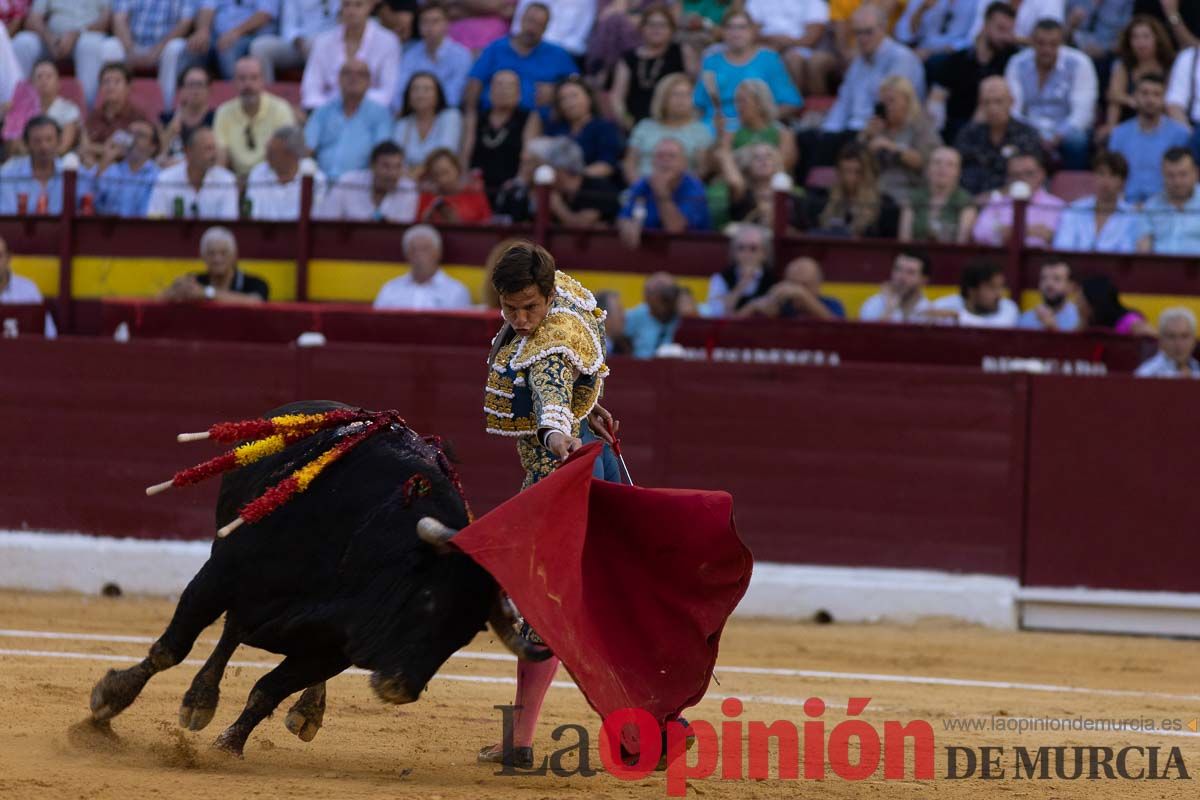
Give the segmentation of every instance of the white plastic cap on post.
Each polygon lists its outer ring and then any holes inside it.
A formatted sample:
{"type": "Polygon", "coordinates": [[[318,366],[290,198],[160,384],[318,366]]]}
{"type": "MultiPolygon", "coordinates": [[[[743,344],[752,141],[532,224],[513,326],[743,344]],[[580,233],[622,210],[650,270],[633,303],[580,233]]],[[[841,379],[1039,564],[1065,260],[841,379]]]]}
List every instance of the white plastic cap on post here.
{"type": "Polygon", "coordinates": [[[61,166],[66,171],[78,171],[80,164],[79,157],[73,152],[69,152],[61,158],[61,166]]]}
{"type": "Polygon", "coordinates": [[[1032,195],[1032,190],[1029,184],[1023,181],[1015,181],[1011,186],[1009,190],[1009,195],[1015,200],[1029,200],[1032,195]]]}
{"type": "Polygon", "coordinates": [[[555,179],[555,172],[554,168],[547,164],[543,164],[536,168],[533,178],[536,185],[545,186],[553,184],[555,179]]]}
{"type": "Polygon", "coordinates": [[[792,178],[788,173],[781,171],[773,175],[771,181],[771,188],[774,192],[785,193],[790,193],[794,185],[792,178]]]}
{"type": "Polygon", "coordinates": [[[307,157],[301,160],[299,164],[299,171],[302,176],[315,176],[317,169],[317,165],[314,159],[307,157]]]}

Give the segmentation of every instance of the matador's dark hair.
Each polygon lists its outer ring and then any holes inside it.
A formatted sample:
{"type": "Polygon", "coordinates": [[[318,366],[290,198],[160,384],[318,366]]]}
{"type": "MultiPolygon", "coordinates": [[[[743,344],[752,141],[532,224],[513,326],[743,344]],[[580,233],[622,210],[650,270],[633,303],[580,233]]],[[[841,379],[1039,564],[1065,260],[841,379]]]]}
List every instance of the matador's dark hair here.
{"type": "Polygon", "coordinates": [[[556,265],[553,257],[546,249],[532,242],[521,241],[512,245],[499,257],[492,274],[492,284],[498,294],[502,296],[522,291],[531,285],[536,285],[541,294],[548,297],[554,292],[556,265]]]}

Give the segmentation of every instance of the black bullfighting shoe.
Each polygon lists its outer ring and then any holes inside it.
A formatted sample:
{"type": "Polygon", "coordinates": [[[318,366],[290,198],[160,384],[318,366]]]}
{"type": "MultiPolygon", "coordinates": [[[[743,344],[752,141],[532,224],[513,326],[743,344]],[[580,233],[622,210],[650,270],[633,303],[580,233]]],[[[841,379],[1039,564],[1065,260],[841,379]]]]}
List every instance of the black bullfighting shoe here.
{"type": "Polygon", "coordinates": [[[498,744],[485,747],[479,751],[477,758],[479,763],[494,763],[501,764],[507,767],[523,769],[531,769],[533,765],[533,752],[532,747],[516,747],[509,751],[505,751],[502,745],[498,744]]]}

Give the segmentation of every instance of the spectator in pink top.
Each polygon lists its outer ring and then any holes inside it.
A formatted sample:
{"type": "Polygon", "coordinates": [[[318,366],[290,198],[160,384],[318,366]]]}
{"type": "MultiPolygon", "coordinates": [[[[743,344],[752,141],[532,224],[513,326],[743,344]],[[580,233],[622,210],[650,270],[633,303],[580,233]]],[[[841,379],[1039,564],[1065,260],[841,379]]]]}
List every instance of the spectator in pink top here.
{"type": "Polygon", "coordinates": [[[448,0],[441,4],[447,9],[451,22],[448,34],[450,38],[460,43],[477,53],[491,43],[507,35],[518,0],[448,0]]]}
{"type": "Polygon", "coordinates": [[[1081,328],[1103,328],[1119,334],[1154,336],[1156,332],[1139,311],[1123,306],[1117,288],[1106,275],[1093,275],[1080,282],[1079,289],[1074,301],[1079,311],[1081,328]]]}
{"type": "Polygon", "coordinates": [[[1003,246],[1008,243],[1012,233],[1014,212],[1014,188],[1027,188],[1032,191],[1026,214],[1025,245],[1032,247],[1050,247],[1065,205],[1062,199],[1050,194],[1044,187],[1046,174],[1039,155],[1019,152],[1009,158],[1006,165],[1007,183],[1003,189],[991,192],[973,228],[972,239],[977,244],[1003,246]]]}

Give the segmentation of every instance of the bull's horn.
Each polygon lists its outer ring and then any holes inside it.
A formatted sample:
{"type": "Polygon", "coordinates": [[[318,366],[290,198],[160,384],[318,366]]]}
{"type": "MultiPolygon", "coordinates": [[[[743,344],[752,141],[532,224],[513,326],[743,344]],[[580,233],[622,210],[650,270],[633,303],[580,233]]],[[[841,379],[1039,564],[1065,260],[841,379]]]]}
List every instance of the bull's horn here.
{"type": "Polygon", "coordinates": [[[417,524],[417,531],[420,539],[440,551],[447,551],[449,542],[458,531],[447,526],[435,518],[429,517],[422,517],[417,524]]]}
{"type": "Polygon", "coordinates": [[[489,623],[494,632],[509,651],[522,660],[537,662],[547,660],[553,654],[550,649],[532,642],[519,634],[515,627],[518,621],[510,602],[502,595],[498,594],[490,615],[489,623]]]}

